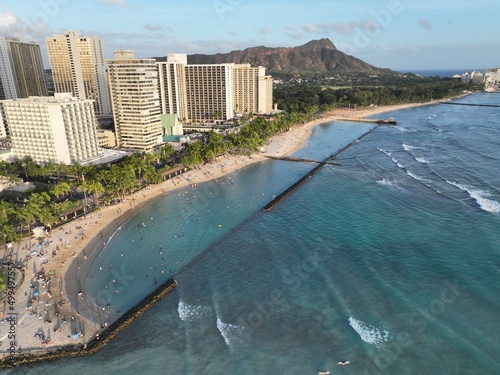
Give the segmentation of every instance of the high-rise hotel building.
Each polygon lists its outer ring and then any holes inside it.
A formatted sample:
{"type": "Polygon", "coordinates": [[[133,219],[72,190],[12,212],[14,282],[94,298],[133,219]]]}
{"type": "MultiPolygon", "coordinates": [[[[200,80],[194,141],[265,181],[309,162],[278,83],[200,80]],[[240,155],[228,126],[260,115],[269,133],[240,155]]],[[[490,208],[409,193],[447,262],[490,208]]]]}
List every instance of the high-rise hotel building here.
{"type": "Polygon", "coordinates": [[[243,114],[254,113],[270,113],[272,110],[272,77],[265,75],[265,68],[261,66],[257,67],[251,67],[250,64],[235,64],[233,70],[234,107],[235,113],[243,114]]]}
{"type": "Polygon", "coordinates": [[[55,91],[59,93],[68,92],[72,93],[72,95],[81,99],[90,99],[94,100],[95,112],[98,115],[111,115],[111,105],[107,83],[105,62],[102,49],[101,39],[93,36],[89,37],[83,36],[77,31],[68,31],[64,34],[56,35],[46,38],[46,42],[53,76],[55,91]]]}
{"type": "Polygon", "coordinates": [[[234,115],[233,86],[233,64],[196,64],[185,66],[186,76],[186,90],[188,119],[193,122],[198,123],[213,120],[225,120],[232,119],[234,115]]]}
{"type": "Polygon", "coordinates": [[[158,85],[158,72],[155,60],[146,58],[134,58],[133,51],[125,51],[115,51],[114,59],[108,60],[108,75],[117,143],[119,148],[145,152],[151,151],[154,147],[162,142],[161,113],[158,85]]]}
{"type": "Polygon", "coordinates": [[[0,100],[5,99],[26,98],[30,96],[47,96],[47,91],[44,74],[43,64],[39,45],[33,42],[23,43],[17,38],[7,37],[9,38],[0,37],[0,100]]]}
{"type": "Polygon", "coordinates": [[[187,64],[187,55],[183,54],[167,54],[167,62],[159,62],[157,63],[159,75],[159,90],[161,99],[162,114],[175,114],[180,121],[185,121],[189,118],[188,114],[186,90],[186,78],[185,67],[187,64]]]}
{"type": "Polygon", "coordinates": [[[79,99],[67,94],[57,94],[53,97],[33,97],[0,101],[0,111],[10,133],[12,144],[12,153],[14,157],[21,158],[25,156],[31,156],[36,163],[43,163],[51,162],[69,164],[76,162],[81,162],[97,156],[99,150],[96,130],[97,124],[94,112],[93,101],[89,99],[79,99]]]}
{"type": "Polygon", "coordinates": [[[217,120],[227,120],[233,118],[234,114],[253,113],[270,113],[272,109],[272,78],[265,75],[265,67],[252,67],[248,64],[201,64],[191,65],[187,64],[187,56],[180,54],[167,55],[167,62],[158,62],[158,66],[160,83],[159,88],[162,106],[162,114],[175,114],[182,121],[198,123],[217,120]]]}

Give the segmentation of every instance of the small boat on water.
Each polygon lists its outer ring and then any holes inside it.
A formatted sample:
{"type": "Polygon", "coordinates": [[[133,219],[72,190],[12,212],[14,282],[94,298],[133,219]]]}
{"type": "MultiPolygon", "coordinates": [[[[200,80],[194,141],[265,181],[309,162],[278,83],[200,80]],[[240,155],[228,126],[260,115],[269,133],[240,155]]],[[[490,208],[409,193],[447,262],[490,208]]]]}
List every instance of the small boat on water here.
{"type": "Polygon", "coordinates": [[[321,371],[317,374],[322,375],[329,375],[330,373],[330,371],[321,371]]]}

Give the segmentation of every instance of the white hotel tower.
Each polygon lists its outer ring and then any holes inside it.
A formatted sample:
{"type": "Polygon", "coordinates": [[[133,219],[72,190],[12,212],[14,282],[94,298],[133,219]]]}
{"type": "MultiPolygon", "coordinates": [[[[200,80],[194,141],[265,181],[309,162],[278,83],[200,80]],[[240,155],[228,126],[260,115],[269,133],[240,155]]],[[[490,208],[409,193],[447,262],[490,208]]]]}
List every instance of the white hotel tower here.
{"type": "Polygon", "coordinates": [[[162,142],[161,110],[158,86],[158,70],[154,59],[142,58],[134,58],[133,51],[121,50],[115,51],[114,59],[108,60],[108,73],[117,144],[119,148],[143,152],[150,152],[156,146],[162,142]]]}
{"type": "Polygon", "coordinates": [[[76,162],[80,163],[88,159],[98,156],[99,147],[96,130],[97,124],[94,112],[93,101],[89,99],[80,99],[73,97],[68,93],[61,93],[51,97],[33,97],[0,101],[0,111],[11,136],[13,156],[19,158],[30,155],[34,161],[41,164],[51,162],[69,164],[76,162]]]}

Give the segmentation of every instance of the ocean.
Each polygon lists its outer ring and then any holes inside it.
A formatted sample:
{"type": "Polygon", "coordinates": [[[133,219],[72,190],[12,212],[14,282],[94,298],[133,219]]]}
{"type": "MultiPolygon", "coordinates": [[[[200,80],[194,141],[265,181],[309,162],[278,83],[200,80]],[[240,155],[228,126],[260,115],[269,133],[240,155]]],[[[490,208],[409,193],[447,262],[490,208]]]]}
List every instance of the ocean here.
{"type": "MultiPolygon", "coordinates": [[[[437,104],[391,112],[382,116],[397,118],[397,126],[381,126],[340,154],[333,165],[327,165],[268,213],[260,208],[313,168],[313,164],[271,160],[253,164],[224,178],[166,195],[137,213],[118,230],[93,265],[88,279],[80,280],[96,313],[107,319],[101,307],[109,303],[109,310],[123,312],[142,298],[173,272],[179,286],[94,356],[45,363],[4,371],[10,374],[179,374],[316,374],[320,371],[350,374],[500,374],[500,188],[500,108],[437,104]],[[346,366],[337,365],[342,359],[351,362],[346,366]]],[[[316,126],[308,144],[294,156],[322,159],[374,127],[370,124],[336,122],[316,126]]],[[[479,93],[454,101],[477,104],[500,104],[500,95],[479,93]]]]}

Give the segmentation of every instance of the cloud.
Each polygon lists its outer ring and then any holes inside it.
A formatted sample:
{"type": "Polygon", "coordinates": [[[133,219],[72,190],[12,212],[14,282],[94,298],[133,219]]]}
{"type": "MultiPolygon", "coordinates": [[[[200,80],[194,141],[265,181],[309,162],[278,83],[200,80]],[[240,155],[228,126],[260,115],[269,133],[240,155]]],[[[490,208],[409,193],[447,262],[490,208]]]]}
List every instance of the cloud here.
{"type": "Polygon", "coordinates": [[[294,26],[289,26],[285,28],[285,34],[289,37],[293,39],[300,39],[304,37],[305,36],[304,32],[300,31],[298,27],[294,26]]]}
{"type": "Polygon", "coordinates": [[[152,31],[159,31],[163,30],[163,27],[161,25],[157,24],[146,23],[143,27],[145,30],[152,31]]]}
{"type": "Polygon", "coordinates": [[[334,32],[338,34],[345,35],[350,35],[354,33],[355,31],[359,26],[356,22],[353,21],[349,23],[334,22],[336,23],[318,25],[318,30],[323,33],[334,32]]]}
{"type": "Polygon", "coordinates": [[[429,20],[425,19],[420,19],[419,22],[420,27],[425,28],[423,29],[431,30],[433,29],[432,24],[429,20]]]}
{"type": "Polygon", "coordinates": [[[100,2],[104,4],[120,6],[124,7],[126,4],[125,5],[125,0],[99,0],[100,2]]]}
{"type": "Polygon", "coordinates": [[[264,28],[256,29],[257,34],[261,35],[265,35],[270,33],[271,31],[271,29],[267,27],[262,27],[264,28]]]}
{"type": "Polygon", "coordinates": [[[45,36],[49,35],[51,31],[47,23],[48,17],[44,16],[44,14],[37,14],[31,19],[25,18],[21,18],[11,12],[5,11],[7,12],[0,12],[0,35],[5,36],[19,37],[23,41],[27,40],[39,42],[39,43],[43,41],[45,36]]]}
{"type": "Polygon", "coordinates": [[[299,27],[295,26],[288,26],[285,30],[286,35],[294,39],[299,39],[309,34],[325,34],[334,33],[342,35],[351,35],[355,34],[356,30],[365,30],[374,32],[382,28],[380,24],[371,20],[359,20],[361,21],[342,22],[338,22],[323,24],[303,24],[299,27]]]}
{"type": "Polygon", "coordinates": [[[317,31],[317,27],[315,25],[309,24],[303,24],[302,27],[303,31],[307,33],[313,33],[317,31]]]}
{"type": "Polygon", "coordinates": [[[358,27],[363,30],[374,31],[381,29],[381,28],[380,24],[374,21],[370,20],[363,20],[359,22],[358,27]]]}
{"type": "Polygon", "coordinates": [[[4,28],[8,28],[16,24],[18,21],[16,17],[16,16],[9,12],[2,12],[4,13],[0,13],[0,24],[2,29],[4,28]]]}

